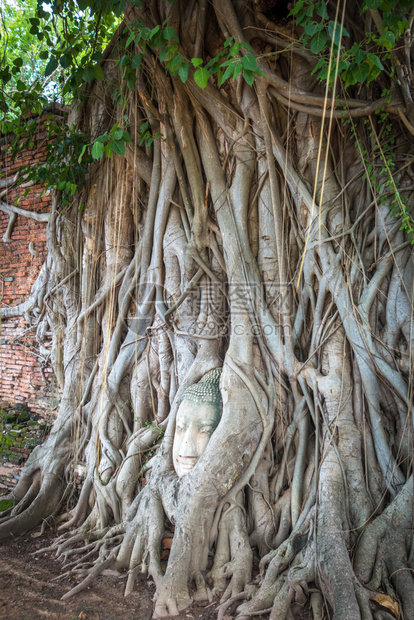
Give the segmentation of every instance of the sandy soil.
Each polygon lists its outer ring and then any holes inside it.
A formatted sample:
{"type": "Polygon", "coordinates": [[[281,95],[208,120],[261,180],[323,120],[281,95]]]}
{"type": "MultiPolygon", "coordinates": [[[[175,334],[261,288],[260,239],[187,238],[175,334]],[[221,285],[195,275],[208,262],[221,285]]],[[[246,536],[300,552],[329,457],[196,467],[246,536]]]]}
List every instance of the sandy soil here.
{"type": "MultiPolygon", "coordinates": [[[[150,620],[152,616],[154,585],[142,577],[136,586],[135,592],[125,599],[123,593],[127,577],[118,578],[105,575],[94,581],[91,587],[66,601],[60,601],[61,597],[75,585],[75,581],[69,578],[53,581],[62,571],[60,563],[50,551],[33,556],[34,552],[51,544],[52,539],[51,535],[46,535],[41,538],[34,538],[28,534],[0,542],[0,620],[32,620],[36,619],[85,620],[150,620]]],[[[175,620],[199,619],[213,620],[217,618],[216,603],[208,605],[193,605],[179,616],[175,620]]],[[[227,615],[225,620],[229,620],[233,616],[227,615]]],[[[258,617],[263,620],[268,615],[258,617]]]]}

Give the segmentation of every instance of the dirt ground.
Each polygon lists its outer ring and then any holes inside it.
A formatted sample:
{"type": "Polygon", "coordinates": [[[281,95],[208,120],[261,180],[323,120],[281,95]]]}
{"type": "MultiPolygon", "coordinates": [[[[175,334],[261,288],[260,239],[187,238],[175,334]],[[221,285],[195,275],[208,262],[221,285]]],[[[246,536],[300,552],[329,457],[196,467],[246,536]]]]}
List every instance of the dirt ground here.
{"type": "MultiPolygon", "coordinates": [[[[123,594],[127,576],[119,578],[105,575],[96,579],[91,587],[66,601],[60,601],[61,597],[75,585],[75,581],[69,578],[53,581],[62,571],[61,564],[50,551],[33,556],[34,552],[51,544],[52,536],[48,534],[37,539],[27,534],[0,542],[0,620],[11,620],[57,619],[64,620],[152,620],[154,585],[143,576],[137,584],[134,592],[126,599],[123,594]]],[[[217,618],[217,602],[207,605],[193,605],[179,616],[175,620],[199,619],[213,620],[217,618]]],[[[269,616],[255,617],[262,620],[269,616]]],[[[231,615],[227,615],[225,619],[230,620],[231,615]]]]}

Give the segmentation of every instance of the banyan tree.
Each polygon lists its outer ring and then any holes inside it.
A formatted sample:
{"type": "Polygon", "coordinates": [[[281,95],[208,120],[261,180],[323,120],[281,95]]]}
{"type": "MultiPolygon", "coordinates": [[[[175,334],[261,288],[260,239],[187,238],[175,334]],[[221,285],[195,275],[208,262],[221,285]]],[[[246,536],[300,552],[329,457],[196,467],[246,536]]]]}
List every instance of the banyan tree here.
{"type": "Polygon", "coordinates": [[[385,0],[278,3],[247,0],[146,0],[125,3],[122,19],[92,79],[86,82],[70,111],[69,126],[89,137],[93,157],[82,187],[67,201],[56,189],[47,230],[48,256],[26,306],[40,344],[52,333],[51,358],[60,390],[60,409],[50,437],[30,457],[10,498],[14,503],[0,518],[1,537],[30,529],[53,515],[60,525],[55,547],[66,560],[62,571],[79,577],[72,596],[107,568],[128,574],[125,595],[133,591],[138,572],[148,573],[156,584],[155,617],[175,615],[192,602],[221,594],[220,618],[227,609],[243,620],[260,611],[273,620],[296,617],[305,605],[316,619],[391,619],[399,612],[414,619],[413,460],[413,288],[412,217],[414,132],[412,3],[385,0]],[[173,537],[168,560],[161,559],[162,539],[173,537]],[[73,491],[77,473],[84,479],[80,494],[73,491]]]}

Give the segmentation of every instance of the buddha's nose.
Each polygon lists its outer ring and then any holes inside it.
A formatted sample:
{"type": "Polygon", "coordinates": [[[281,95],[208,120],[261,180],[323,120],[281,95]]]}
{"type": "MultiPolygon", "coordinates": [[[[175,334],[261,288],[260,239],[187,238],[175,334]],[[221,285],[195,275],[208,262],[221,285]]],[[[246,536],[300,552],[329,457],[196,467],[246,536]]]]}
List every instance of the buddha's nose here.
{"type": "Polygon", "coordinates": [[[186,433],[179,452],[179,456],[183,457],[192,458],[198,458],[196,442],[196,437],[194,431],[190,427],[186,433]]]}

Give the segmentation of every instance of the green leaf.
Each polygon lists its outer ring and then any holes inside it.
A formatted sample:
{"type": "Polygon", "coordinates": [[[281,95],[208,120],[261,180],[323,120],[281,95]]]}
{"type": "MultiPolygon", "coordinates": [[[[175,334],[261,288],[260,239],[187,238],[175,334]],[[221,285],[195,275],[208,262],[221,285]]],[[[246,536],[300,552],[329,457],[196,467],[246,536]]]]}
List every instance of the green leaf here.
{"type": "Polygon", "coordinates": [[[48,51],[44,50],[39,53],[39,58],[43,60],[47,59],[49,54],[48,51]]]}
{"type": "Polygon", "coordinates": [[[129,90],[134,91],[135,88],[136,78],[137,80],[136,75],[132,74],[129,74],[127,78],[127,86],[129,90]]]}
{"type": "Polygon", "coordinates": [[[178,42],[179,42],[178,36],[177,35],[173,27],[169,26],[163,30],[163,36],[164,40],[168,41],[169,40],[174,40],[178,42]]]}
{"type": "Polygon", "coordinates": [[[22,92],[23,91],[26,89],[26,84],[19,79],[17,82],[17,87],[18,91],[22,92]]]}
{"type": "Polygon", "coordinates": [[[175,72],[175,75],[183,61],[183,57],[182,54],[178,54],[173,58],[169,61],[168,66],[170,70],[175,72]]]}
{"type": "Polygon", "coordinates": [[[185,83],[188,77],[189,71],[189,64],[187,63],[182,63],[179,68],[178,70],[178,74],[182,82],[185,83]]]}
{"type": "Polygon", "coordinates": [[[235,64],[233,75],[233,79],[235,80],[241,72],[243,70],[243,66],[242,62],[239,62],[235,64]]]}
{"type": "Polygon", "coordinates": [[[326,64],[322,69],[318,75],[318,78],[321,80],[325,80],[328,78],[329,70],[329,66],[326,64]]]}
{"type": "Polygon", "coordinates": [[[233,62],[232,63],[228,65],[221,80],[221,84],[222,84],[233,74],[235,66],[233,62]]]}
{"type": "Polygon", "coordinates": [[[319,31],[321,32],[317,32],[311,37],[310,42],[310,48],[313,54],[318,54],[324,49],[328,39],[327,35],[325,31],[319,31]]]}
{"type": "Polygon", "coordinates": [[[126,47],[127,49],[132,42],[134,40],[135,34],[133,31],[128,38],[125,45],[125,49],[126,47]]]}
{"type": "Polygon", "coordinates": [[[65,53],[60,59],[59,61],[61,65],[63,68],[67,68],[71,66],[72,62],[72,58],[70,54],[65,53]]]}
{"type": "Polygon", "coordinates": [[[19,68],[23,66],[23,59],[20,57],[17,58],[13,60],[13,62],[14,65],[19,68]]]}
{"type": "Polygon", "coordinates": [[[88,82],[92,80],[94,77],[94,67],[88,67],[83,71],[82,76],[82,78],[84,82],[88,82]]]}
{"type": "Polygon", "coordinates": [[[376,66],[371,66],[369,74],[366,80],[367,85],[369,84],[376,79],[381,72],[376,66]]]}
{"type": "Polygon", "coordinates": [[[241,62],[242,64],[244,69],[252,71],[256,71],[258,68],[256,59],[254,55],[250,54],[246,54],[242,57],[241,62]]]}
{"type": "Polygon", "coordinates": [[[110,134],[107,133],[103,134],[96,139],[97,142],[105,142],[109,139],[109,135],[110,134]]]}
{"type": "Polygon", "coordinates": [[[316,12],[322,19],[327,20],[329,19],[329,15],[327,10],[326,3],[323,1],[322,1],[317,5],[316,10],[316,12]]]}
{"type": "Polygon", "coordinates": [[[382,0],[365,0],[365,4],[364,2],[365,7],[366,7],[373,10],[377,9],[381,6],[382,2],[382,0]]]}
{"type": "Polygon", "coordinates": [[[49,61],[45,69],[45,71],[44,73],[46,77],[50,75],[55,71],[58,66],[58,62],[56,58],[53,56],[52,56],[49,61]]]}
{"type": "Polygon", "coordinates": [[[380,70],[384,70],[384,67],[379,58],[375,54],[369,53],[367,55],[367,59],[371,62],[380,70]]]}
{"type": "Polygon", "coordinates": [[[305,33],[310,36],[314,35],[316,33],[321,31],[324,27],[323,23],[319,22],[320,23],[314,22],[309,22],[305,27],[305,33]]]}
{"type": "Polygon", "coordinates": [[[288,16],[293,16],[297,14],[300,9],[304,6],[304,0],[299,0],[291,10],[288,16]]]}
{"type": "Polygon", "coordinates": [[[105,78],[103,69],[100,65],[96,65],[94,68],[94,78],[98,80],[102,80],[105,78]]]}
{"type": "Polygon", "coordinates": [[[341,59],[338,64],[338,73],[339,73],[348,69],[349,68],[351,63],[350,62],[343,59],[341,59]]]}
{"type": "Polygon", "coordinates": [[[339,22],[334,21],[330,21],[328,24],[328,32],[331,39],[336,46],[339,46],[340,42],[340,40],[341,26],[339,22]]]}
{"type": "Polygon", "coordinates": [[[356,53],[355,56],[355,62],[358,64],[364,61],[366,57],[365,51],[360,48],[356,53]]]}
{"type": "Polygon", "coordinates": [[[199,58],[192,58],[191,61],[194,67],[198,67],[203,64],[203,59],[199,58]]]}
{"type": "Polygon", "coordinates": [[[121,139],[123,134],[123,129],[121,128],[117,128],[116,130],[112,132],[112,136],[113,140],[117,141],[121,139]]]}
{"type": "Polygon", "coordinates": [[[115,141],[111,141],[109,144],[113,152],[122,156],[125,156],[125,142],[116,140],[115,141]]]}
{"type": "Polygon", "coordinates": [[[160,61],[163,62],[167,59],[167,61],[170,57],[170,51],[168,46],[164,46],[161,50],[160,57],[160,61]]]}
{"type": "Polygon", "coordinates": [[[387,30],[382,33],[380,38],[379,38],[378,42],[385,47],[386,47],[387,50],[391,50],[395,44],[395,35],[389,30],[387,30]]]}
{"type": "Polygon", "coordinates": [[[40,24],[40,20],[37,18],[29,18],[29,21],[32,25],[37,26],[40,24]]]}
{"type": "Polygon", "coordinates": [[[131,68],[134,69],[138,69],[140,66],[142,59],[142,54],[137,54],[132,58],[131,63],[131,68]]]}
{"type": "Polygon", "coordinates": [[[248,86],[252,86],[254,81],[254,73],[251,71],[247,70],[243,70],[243,77],[248,84],[250,85],[248,86]]]}
{"type": "Polygon", "coordinates": [[[237,56],[240,50],[240,44],[237,42],[235,42],[231,47],[229,51],[229,55],[232,57],[233,57],[237,56]]]}
{"type": "Polygon", "coordinates": [[[104,152],[104,147],[103,143],[99,141],[95,141],[92,148],[91,154],[94,159],[100,159],[102,156],[104,152]]]}
{"type": "Polygon", "coordinates": [[[198,86],[202,89],[206,87],[209,77],[209,73],[205,68],[199,67],[198,67],[194,74],[194,80],[198,86]]]}
{"type": "Polygon", "coordinates": [[[320,69],[326,64],[326,59],[321,57],[317,64],[314,68],[311,73],[312,75],[320,69]]]}
{"type": "Polygon", "coordinates": [[[154,39],[160,30],[161,26],[159,24],[153,28],[150,33],[149,38],[150,39],[154,39]]]}
{"type": "Polygon", "coordinates": [[[357,83],[358,82],[363,83],[369,74],[370,68],[367,62],[364,62],[356,66],[352,69],[352,74],[357,83]]]}
{"type": "Polygon", "coordinates": [[[128,131],[123,131],[122,140],[127,143],[131,143],[131,137],[128,131]]]}
{"type": "Polygon", "coordinates": [[[117,17],[120,17],[123,12],[125,8],[126,2],[125,0],[121,0],[115,4],[114,8],[114,12],[117,17]]]}

